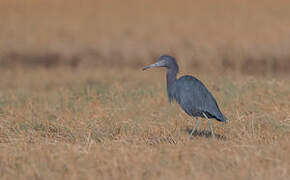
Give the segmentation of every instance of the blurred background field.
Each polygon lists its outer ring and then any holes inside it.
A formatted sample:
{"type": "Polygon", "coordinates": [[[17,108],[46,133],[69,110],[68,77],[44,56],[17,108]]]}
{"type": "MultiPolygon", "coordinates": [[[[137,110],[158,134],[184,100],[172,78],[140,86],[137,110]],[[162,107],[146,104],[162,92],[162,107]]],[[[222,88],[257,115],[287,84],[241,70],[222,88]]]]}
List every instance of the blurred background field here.
{"type": "Polygon", "coordinates": [[[235,71],[249,74],[282,73],[289,73],[290,21],[289,1],[260,0],[256,1],[233,1],[227,0],[217,1],[205,0],[185,1],[181,2],[173,0],[167,1],[163,0],[159,1],[105,1],[83,0],[62,1],[54,0],[50,1],[40,0],[2,0],[0,8],[0,53],[2,66],[14,66],[19,64],[26,66],[56,66],[64,64],[70,66],[107,66],[138,67],[164,53],[169,53],[178,57],[180,64],[191,70],[214,71],[235,71]]]}
{"type": "Polygon", "coordinates": [[[222,0],[218,1],[208,0],[181,1],[173,0],[149,1],[49,0],[0,0],[0,179],[194,179],[288,179],[290,174],[290,72],[290,2],[284,1],[263,0],[251,1],[222,0]],[[216,140],[207,137],[208,129],[206,121],[201,122],[200,134],[190,140],[188,131],[193,128],[194,121],[179,109],[176,104],[169,105],[166,95],[165,71],[158,69],[142,72],[142,67],[155,61],[162,54],[169,54],[175,56],[180,66],[181,75],[190,74],[202,80],[216,98],[221,109],[230,121],[226,124],[213,121],[215,131],[220,138],[216,140]]]}

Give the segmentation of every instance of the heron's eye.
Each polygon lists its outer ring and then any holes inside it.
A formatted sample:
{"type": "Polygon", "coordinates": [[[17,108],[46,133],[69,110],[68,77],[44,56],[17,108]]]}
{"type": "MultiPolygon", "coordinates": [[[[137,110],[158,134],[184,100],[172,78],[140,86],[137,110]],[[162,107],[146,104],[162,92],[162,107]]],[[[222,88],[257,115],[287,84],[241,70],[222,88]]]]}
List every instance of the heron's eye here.
{"type": "Polygon", "coordinates": [[[163,59],[159,62],[162,63],[163,65],[167,64],[167,61],[165,59],[163,59]]]}

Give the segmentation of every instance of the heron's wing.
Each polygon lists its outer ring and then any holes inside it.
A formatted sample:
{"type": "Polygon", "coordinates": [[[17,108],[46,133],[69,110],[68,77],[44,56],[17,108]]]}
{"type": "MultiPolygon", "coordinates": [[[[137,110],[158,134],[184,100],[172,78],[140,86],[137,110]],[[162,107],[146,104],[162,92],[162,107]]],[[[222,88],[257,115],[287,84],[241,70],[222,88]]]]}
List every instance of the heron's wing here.
{"type": "Polygon", "coordinates": [[[202,116],[202,112],[207,113],[211,117],[216,118],[216,119],[221,121],[225,121],[225,118],[220,111],[215,99],[213,96],[204,85],[202,82],[195,78],[191,76],[182,76],[176,83],[176,88],[175,93],[174,95],[176,100],[181,106],[184,111],[189,114],[193,116],[202,116]]]}

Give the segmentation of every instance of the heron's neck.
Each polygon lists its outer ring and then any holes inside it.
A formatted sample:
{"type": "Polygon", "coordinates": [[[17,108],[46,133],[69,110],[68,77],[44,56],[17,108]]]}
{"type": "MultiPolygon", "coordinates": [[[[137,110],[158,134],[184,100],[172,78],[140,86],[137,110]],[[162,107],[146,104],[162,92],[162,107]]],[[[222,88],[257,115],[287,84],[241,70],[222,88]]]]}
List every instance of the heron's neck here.
{"type": "Polygon", "coordinates": [[[178,72],[178,68],[168,68],[167,73],[167,88],[168,90],[175,81],[176,81],[178,72]]]}

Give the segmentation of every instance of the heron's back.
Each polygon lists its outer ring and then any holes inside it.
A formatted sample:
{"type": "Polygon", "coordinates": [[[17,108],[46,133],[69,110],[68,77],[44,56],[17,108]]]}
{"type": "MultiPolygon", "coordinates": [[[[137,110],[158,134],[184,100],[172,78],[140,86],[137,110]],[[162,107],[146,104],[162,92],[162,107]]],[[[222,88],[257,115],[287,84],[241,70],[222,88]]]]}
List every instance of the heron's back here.
{"type": "Polygon", "coordinates": [[[191,116],[195,116],[202,117],[204,112],[209,118],[214,118],[218,120],[219,121],[226,122],[226,118],[221,112],[218,106],[214,97],[213,96],[204,85],[202,82],[195,78],[196,77],[185,75],[187,76],[183,76],[177,80],[176,81],[172,86],[168,88],[168,95],[170,100],[176,100],[180,105],[185,112],[191,116]]]}

